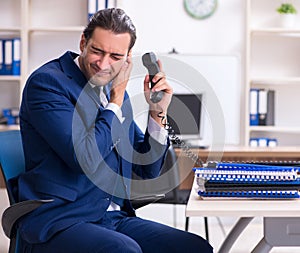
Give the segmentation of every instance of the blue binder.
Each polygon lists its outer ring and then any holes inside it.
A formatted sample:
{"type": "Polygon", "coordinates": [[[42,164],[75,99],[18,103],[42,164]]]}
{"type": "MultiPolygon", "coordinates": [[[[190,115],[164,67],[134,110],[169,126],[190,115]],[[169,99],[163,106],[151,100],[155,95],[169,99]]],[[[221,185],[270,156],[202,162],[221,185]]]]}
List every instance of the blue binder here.
{"type": "Polygon", "coordinates": [[[2,75],[4,71],[4,43],[3,39],[0,38],[0,75],[2,75]]]}
{"type": "Polygon", "coordinates": [[[107,0],[88,0],[88,20],[90,20],[95,13],[99,10],[107,8],[114,7],[114,3],[112,3],[112,0],[111,1],[107,0]]]}
{"type": "Polygon", "coordinates": [[[88,0],[88,21],[90,21],[93,15],[96,13],[97,9],[97,0],[88,0]]]}
{"type": "Polygon", "coordinates": [[[249,122],[250,120],[250,126],[257,126],[259,124],[259,120],[258,103],[258,99],[259,89],[252,89],[254,88],[250,89],[249,107],[249,113],[250,117],[249,122]]]}
{"type": "Polygon", "coordinates": [[[220,191],[212,192],[198,191],[198,195],[202,197],[218,197],[237,198],[241,198],[262,199],[293,199],[298,198],[300,197],[299,192],[300,191],[258,191],[252,190],[254,191],[250,191],[230,192],[224,192],[220,191]]]}
{"type": "Polygon", "coordinates": [[[21,62],[21,43],[20,38],[15,38],[13,39],[12,40],[12,75],[20,76],[21,62]]]}
{"type": "Polygon", "coordinates": [[[12,61],[13,63],[12,54],[13,48],[12,43],[12,39],[4,39],[3,41],[4,45],[3,50],[4,48],[4,60],[3,71],[3,75],[12,75],[12,61]]]}
{"type": "Polygon", "coordinates": [[[300,167],[294,166],[293,164],[283,165],[275,165],[232,163],[214,163],[213,165],[209,164],[207,167],[199,168],[194,168],[196,180],[199,188],[197,193],[201,196],[206,197],[231,197],[254,198],[299,198],[300,194],[300,167]]]}

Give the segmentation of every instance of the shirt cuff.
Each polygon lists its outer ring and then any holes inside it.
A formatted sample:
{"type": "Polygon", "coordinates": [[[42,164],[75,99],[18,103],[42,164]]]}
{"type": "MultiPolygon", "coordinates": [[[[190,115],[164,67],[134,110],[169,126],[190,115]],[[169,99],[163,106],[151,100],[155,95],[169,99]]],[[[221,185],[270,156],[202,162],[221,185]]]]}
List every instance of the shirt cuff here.
{"type": "Polygon", "coordinates": [[[148,131],[151,137],[161,144],[164,145],[168,144],[167,143],[168,135],[168,131],[162,127],[150,116],[149,115],[148,127],[148,131]]]}
{"type": "Polygon", "coordinates": [[[117,117],[120,121],[122,124],[125,119],[125,117],[123,117],[121,108],[116,104],[114,103],[108,103],[105,108],[105,109],[113,111],[117,117]]]}

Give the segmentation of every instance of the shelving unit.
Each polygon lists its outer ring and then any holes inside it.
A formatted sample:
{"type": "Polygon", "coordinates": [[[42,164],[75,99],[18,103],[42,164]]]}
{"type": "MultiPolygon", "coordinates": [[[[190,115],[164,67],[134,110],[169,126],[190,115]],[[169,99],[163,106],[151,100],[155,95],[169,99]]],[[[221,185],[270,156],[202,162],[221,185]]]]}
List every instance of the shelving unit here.
{"type": "MultiPolygon", "coordinates": [[[[250,137],[268,137],[277,138],[280,146],[300,146],[300,117],[298,117],[298,108],[300,108],[300,58],[300,15],[296,26],[288,29],[280,27],[276,9],[284,0],[247,0],[246,19],[246,39],[245,84],[244,89],[245,97],[245,125],[241,128],[243,143],[247,145],[250,137]],[[249,126],[249,88],[263,88],[275,90],[276,99],[275,110],[275,126],[249,126]]],[[[21,38],[21,76],[0,76],[0,109],[12,107],[19,107],[23,88],[29,74],[39,66],[49,60],[58,57],[67,50],[79,51],[79,44],[80,36],[88,18],[88,0],[53,0],[49,1],[43,0],[0,0],[1,15],[0,24],[0,37],[17,36],[21,38]]],[[[296,7],[300,14],[300,3],[295,0],[290,0],[296,7]]]]}
{"type": "MultiPolygon", "coordinates": [[[[300,107],[300,100],[299,98],[300,90],[300,20],[299,16],[295,26],[291,28],[284,28],[280,27],[279,15],[275,10],[285,1],[277,0],[247,0],[246,35],[246,63],[245,78],[246,82],[245,87],[246,94],[245,99],[246,116],[245,123],[245,144],[248,144],[250,138],[258,138],[262,137],[273,138],[277,138],[279,146],[300,146],[300,118],[297,113],[300,107]],[[250,126],[249,115],[249,93],[251,88],[258,88],[271,89],[275,91],[275,122],[274,126],[250,126]]],[[[295,5],[296,9],[300,12],[300,3],[292,0],[290,2],[295,5]]]]}
{"type": "MultiPolygon", "coordinates": [[[[3,38],[17,37],[21,37],[22,31],[21,4],[20,0],[5,0],[0,2],[0,9],[5,11],[1,11],[0,28],[0,37],[3,38]]],[[[20,102],[20,93],[21,89],[20,85],[22,82],[22,76],[16,76],[0,75],[0,109],[12,107],[18,107],[20,102]]],[[[3,125],[1,128],[5,128],[3,125]]]]}
{"type": "MultiPolygon", "coordinates": [[[[79,44],[80,36],[88,20],[88,0],[53,0],[49,1],[43,0],[0,0],[1,17],[0,22],[0,37],[15,37],[17,36],[21,38],[21,76],[0,76],[0,109],[20,106],[22,92],[27,78],[32,71],[42,64],[51,59],[58,57],[68,49],[79,53],[79,44]]],[[[18,126],[7,126],[1,125],[0,130],[16,128],[18,126]]]]}

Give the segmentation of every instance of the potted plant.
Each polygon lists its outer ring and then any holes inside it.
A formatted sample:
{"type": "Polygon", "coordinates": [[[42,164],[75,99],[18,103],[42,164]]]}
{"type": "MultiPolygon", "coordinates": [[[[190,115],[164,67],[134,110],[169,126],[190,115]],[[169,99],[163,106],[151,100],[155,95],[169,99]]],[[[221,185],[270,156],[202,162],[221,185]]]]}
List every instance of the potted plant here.
{"type": "Polygon", "coordinates": [[[281,25],[286,28],[289,28],[294,26],[296,19],[297,10],[296,9],[291,3],[282,3],[280,7],[277,8],[277,12],[280,14],[281,18],[281,25]]]}

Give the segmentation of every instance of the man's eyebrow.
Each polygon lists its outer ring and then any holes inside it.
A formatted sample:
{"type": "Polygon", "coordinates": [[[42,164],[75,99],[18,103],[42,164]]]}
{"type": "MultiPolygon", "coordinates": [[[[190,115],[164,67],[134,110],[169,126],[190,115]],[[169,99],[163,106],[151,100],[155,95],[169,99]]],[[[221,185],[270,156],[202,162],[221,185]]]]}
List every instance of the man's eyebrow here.
{"type": "Polygon", "coordinates": [[[109,53],[99,48],[92,46],[91,47],[92,49],[96,51],[98,51],[102,53],[106,53],[105,54],[107,53],[113,56],[122,57],[126,56],[124,54],[116,53],[109,53]]]}

